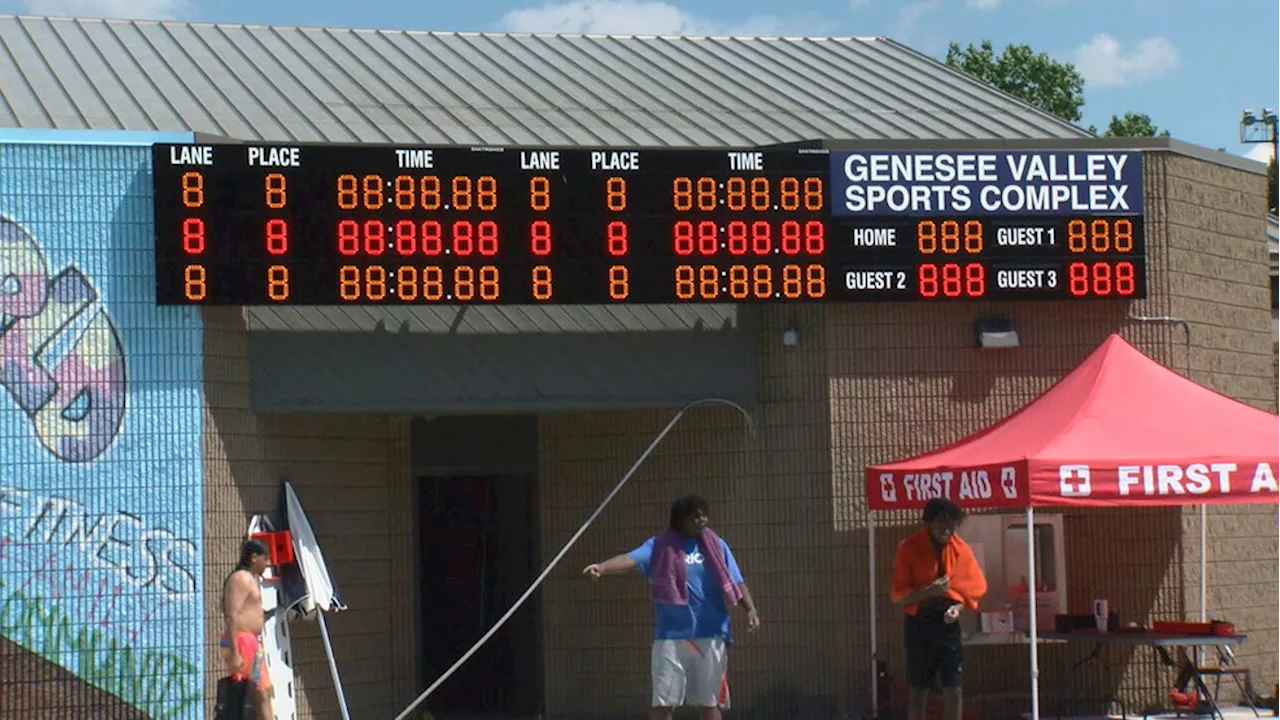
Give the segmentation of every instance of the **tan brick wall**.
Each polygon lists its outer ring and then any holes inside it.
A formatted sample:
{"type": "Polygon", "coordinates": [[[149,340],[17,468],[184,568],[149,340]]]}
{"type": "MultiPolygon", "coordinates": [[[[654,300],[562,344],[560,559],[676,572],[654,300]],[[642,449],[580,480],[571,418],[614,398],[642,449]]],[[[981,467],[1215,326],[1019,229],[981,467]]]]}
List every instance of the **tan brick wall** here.
{"type": "MultiPolygon", "coordinates": [[[[731,413],[698,410],[683,421],[589,532],[545,590],[548,716],[630,716],[647,701],[647,645],[653,625],[643,583],[633,577],[592,585],[573,576],[585,564],[627,550],[663,526],[667,504],[682,492],[700,491],[713,503],[713,518],[738,555],[762,611],[765,629],[756,637],[741,637],[733,652],[734,698],[744,717],[822,717],[865,710],[870,677],[865,507],[861,470],[868,464],[915,454],[964,436],[1014,411],[1071,369],[1111,332],[1120,332],[1148,354],[1182,372],[1182,332],[1176,325],[1136,323],[1125,315],[1186,315],[1191,322],[1195,379],[1261,407],[1275,408],[1276,375],[1268,341],[1265,263],[1259,178],[1184,158],[1156,154],[1146,160],[1150,298],[1130,303],[1024,303],[929,306],[897,304],[763,311],[757,438],[745,447],[731,413]],[[987,314],[1010,316],[1017,324],[1023,347],[1009,353],[974,350],[972,321],[987,314]],[[781,348],[780,333],[793,325],[801,332],[801,347],[781,348]]],[[[1087,612],[1093,597],[1107,597],[1128,620],[1194,617],[1198,614],[1198,513],[1195,509],[1065,510],[1070,608],[1087,612]]],[[[668,413],[600,413],[546,416],[540,424],[544,554],[548,560],[665,423],[668,413]]],[[[1216,510],[1210,517],[1211,607],[1252,635],[1244,656],[1262,687],[1275,682],[1276,538],[1273,507],[1216,510]]],[[[1148,649],[1110,652],[1110,673],[1072,673],[1069,667],[1090,648],[1056,645],[1040,650],[1046,712],[1055,698],[1118,693],[1136,707],[1164,700],[1171,678],[1148,649]]],[[[1025,695],[1028,680],[1026,647],[975,647],[970,650],[968,690],[978,714],[1019,709],[999,694],[1025,695]]],[[[890,514],[877,520],[876,594],[883,599],[895,544],[914,524],[914,518],[890,514]]],[[[901,678],[900,612],[879,602],[881,656],[901,678]]]]}
{"type": "MultiPolygon", "coordinates": [[[[205,383],[207,407],[205,449],[205,588],[209,662],[207,679],[210,696],[220,667],[216,660],[216,641],[223,627],[219,604],[222,580],[234,564],[251,514],[276,509],[281,478],[293,482],[350,611],[328,617],[328,625],[348,704],[363,717],[390,717],[418,692],[412,673],[413,637],[413,533],[407,421],[382,415],[256,415],[249,410],[248,334],[242,312],[234,309],[205,310],[205,383]]],[[[299,718],[338,718],[332,681],[316,623],[292,624],[299,718]]]]}
{"type": "MultiPolygon", "coordinates": [[[[1227,395],[1274,412],[1277,406],[1277,380],[1274,348],[1270,334],[1269,262],[1267,253],[1265,179],[1183,156],[1169,155],[1166,167],[1171,313],[1188,319],[1191,329],[1191,365],[1193,378],[1227,395]]],[[[1252,669],[1258,689],[1268,690],[1277,679],[1277,640],[1280,630],[1277,614],[1277,550],[1276,509],[1273,505],[1211,508],[1208,513],[1208,609],[1211,617],[1229,620],[1250,635],[1248,643],[1236,652],[1240,663],[1252,669]]],[[[1186,534],[1184,585],[1188,614],[1200,616],[1200,514],[1197,508],[1186,508],[1182,524],[1186,534]]]]}

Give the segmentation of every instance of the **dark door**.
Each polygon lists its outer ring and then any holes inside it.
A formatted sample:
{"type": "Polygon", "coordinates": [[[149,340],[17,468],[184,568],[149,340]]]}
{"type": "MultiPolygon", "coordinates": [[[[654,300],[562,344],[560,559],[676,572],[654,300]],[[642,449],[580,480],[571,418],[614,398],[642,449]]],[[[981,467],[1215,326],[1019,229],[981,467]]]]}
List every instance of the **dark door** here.
{"type": "MultiPolygon", "coordinates": [[[[433,683],[485,633],[525,591],[538,572],[533,476],[527,475],[504,476],[425,477],[420,479],[421,599],[425,684],[433,683]]],[[[541,713],[541,664],[535,594],[494,636],[427,700],[426,707],[436,718],[531,718],[541,713]]]]}

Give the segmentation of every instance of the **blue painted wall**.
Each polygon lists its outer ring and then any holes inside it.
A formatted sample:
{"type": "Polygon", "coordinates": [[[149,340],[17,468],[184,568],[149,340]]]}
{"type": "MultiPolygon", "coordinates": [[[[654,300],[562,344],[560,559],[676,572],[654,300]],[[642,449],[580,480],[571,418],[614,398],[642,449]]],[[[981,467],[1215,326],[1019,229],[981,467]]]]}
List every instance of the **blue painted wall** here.
{"type": "Polygon", "coordinates": [[[204,622],[203,617],[202,328],[198,309],[156,307],[149,144],[156,137],[120,136],[100,145],[68,144],[68,138],[21,138],[0,134],[0,486],[0,635],[155,718],[200,718],[203,714],[204,622]]]}

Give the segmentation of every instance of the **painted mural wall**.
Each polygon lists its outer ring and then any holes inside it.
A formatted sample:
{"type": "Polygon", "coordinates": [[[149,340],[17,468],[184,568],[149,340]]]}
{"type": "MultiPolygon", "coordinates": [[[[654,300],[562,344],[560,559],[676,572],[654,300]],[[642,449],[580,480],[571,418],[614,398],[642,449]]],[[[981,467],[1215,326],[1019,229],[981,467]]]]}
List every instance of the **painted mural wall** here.
{"type": "Polygon", "coordinates": [[[90,717],[110,707],[111,717],[198,718],[203,714],[202,491],[202,337],[199,310],[155,307],[149,147],[0,143],[0,471],[0,710],[64,710],[58,717],[90,717]]]}

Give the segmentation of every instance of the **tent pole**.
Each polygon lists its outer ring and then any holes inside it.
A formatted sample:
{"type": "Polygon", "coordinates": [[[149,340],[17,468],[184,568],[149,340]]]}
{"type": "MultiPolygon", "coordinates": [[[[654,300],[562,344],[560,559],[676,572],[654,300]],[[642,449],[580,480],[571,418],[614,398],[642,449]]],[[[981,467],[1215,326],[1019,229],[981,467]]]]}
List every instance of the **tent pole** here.
{"type": "Polygon", "coordinates": [[[1030,679],[1031,685],[1031,720],[1040,720],[1038,649],[1036,559],[1036,547],[1034,529],[1034,508],[1029,504],[1026,509],[1027,537],[1027,564],[1028,576],[1027,580],[1028,594],[1030,679]]]}
{"type": "Polygon", "coordinates": [[[868,581],[869,593],[871,677],[870,693],[871,703],[871,717],[878,717],[879,705],[880,700],[878,696],[878,633],[877,629],[878,611],[876,580],[876,555],[875,532],[875,518],[874,511],[867,509],[868,556],[868,581]]]}

